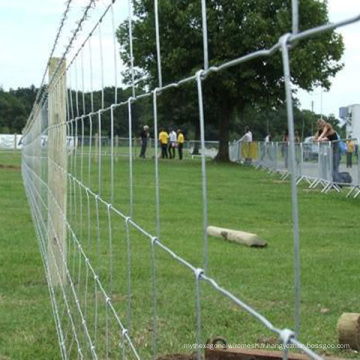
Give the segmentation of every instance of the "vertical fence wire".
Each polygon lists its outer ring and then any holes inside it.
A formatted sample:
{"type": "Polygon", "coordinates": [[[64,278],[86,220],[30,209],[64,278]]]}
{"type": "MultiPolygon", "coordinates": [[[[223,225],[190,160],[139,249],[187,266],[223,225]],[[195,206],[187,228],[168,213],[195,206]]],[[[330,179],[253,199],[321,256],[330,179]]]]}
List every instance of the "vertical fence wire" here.
{"type": "Polygon", "coordinates": [[[202,86],[201,79],[202,71],[199,71],[196,78],[197,82],[198,99],[199,113],[200,129],[201,149],[201,158],[202,180],[202,185],[203,217],[203,268],[206,273],[208,264],[208,237],[207,233],[208,219],[208,211],[207,188],[206,160],[205,151],[205,135],[204,114],[203,103],[202,86]]]}
{"type": "Polygon", "coordinates": [[[132,0],[128,0],[128,25],[129,35],[130,55],[130,63],[131,75],[132,93],[132,97],[135,97],[135,75],[134,65],[133,44],[133,28],[132,30],[133,23],[132,25],[133,17],[133,5],[132,0]]]}
{"type": "Polygon", "coordinates": [[[160,37],[159,22],[159,17],[158,0],[154,0],[154,7],[155,19],[156,39],[156,45],[157,59],[158,79],[158,87],[162,87],[163,86],[162,81],[162,77],[161,58],[160,37]]]}
{"type": "Polygon", "coordinates": [[[201,0],[202,23],[203,46],[204,66],[204,71],[207,71],[209,67],[209,62],[208,43],[207,20],[206,1],[207,0],[201,0]]]}
{"type": "Polygon", "coordinates": [[[115,86],[114,93],[114,104],[118,104],[118,60],[117,51],[116,36],[116,32],[114,14],[114,5],[112,2],[111,7],[111,18],[112,32],[113,36],[112,37],[113,41],[113,45],[114,61],[113,59],[114,65],[114,88],[115,86]]]}
{"type": "Polygon", "coordinates": [[[295,147],[294,124],[293,107],[291,85],[290,63],[288,53],[288,40],[290,35],[284,35],[281,40],[283,62],[285,82],[286,100],[288,123],[288,128],[290,140],[290,155],[291,177],[291,195],[293,228],[294,250],[294,309],[295,331],[296,335],[299,335],[300,328],[301,294],[300,262],[300,245],[299,224],[298,203],[298,199],[295,167],[296,169],[295,147]]]}
{"type": "Polygon", "coordinates": [[[155,154],[154,158],[155,176],[155,191],[156,211],[156,235],[159,240],[160,238],[160,192],[159,171],[158,148],[158,130],[157,107],[157,89],[155,89],[153,93],[153,107],[154,129],[154,148],[155,154]]]}
{"type": "Polygon", "coordinates": [[[158,336],[157,315],[157,300],[158,302],[157,295],[157,282],[156,261],[156,255],[155,246],[157,241],[158,241],[156,237],[154,237],[151,241],[151,260],[152,276],[153,306],[153,359],[156,360],[157,358],[157,343],[158,339],[157,334],[158,336]]]}

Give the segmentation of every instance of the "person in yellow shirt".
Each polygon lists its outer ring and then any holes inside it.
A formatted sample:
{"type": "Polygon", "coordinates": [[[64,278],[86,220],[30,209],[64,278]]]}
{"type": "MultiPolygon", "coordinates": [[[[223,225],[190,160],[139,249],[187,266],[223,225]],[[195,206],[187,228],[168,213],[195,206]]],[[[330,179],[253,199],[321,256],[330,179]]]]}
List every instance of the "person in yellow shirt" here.
{"type": "Polygon", "coordinates": [[[181,161],[183,157],[183,149],[184,141],[185,141],[183,133],[182,133],[181,129],[178,129],[177,132],[177,142],[179,158],[181,161]]]}
{"type": "Polygon", "coordinates": [[[159,140],[161,148],[161,157],[164,158],[168,158],[167,146],[168,142],[169,135],[168,134],[165,130],[166,129],[162,128],[159,134],[159,140]]]}
{"type": "Polygon", "coordinates": [[[349,138],[346,142],[347,147],[346,156],[346,167],[348,168],[352,168],[352,156],[354,152],[355,148],[355,145],[354,141],[349,138]]]}

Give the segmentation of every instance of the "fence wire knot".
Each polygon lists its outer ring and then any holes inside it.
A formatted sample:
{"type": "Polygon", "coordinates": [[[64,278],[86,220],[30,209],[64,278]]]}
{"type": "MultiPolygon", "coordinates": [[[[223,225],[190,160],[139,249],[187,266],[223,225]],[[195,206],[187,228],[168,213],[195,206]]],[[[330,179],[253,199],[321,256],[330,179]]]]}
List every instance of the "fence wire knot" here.
{"type": "Polygon", "coordinates": [[[292,331],[288,329],[283,329],[280,333],[280,338],[283,344],[286,345],[290,343],[291,339],[295,338],[295,333],[292,331]]]}
{"type": "Polygon", "coordinates": [[[159,241],[157,237],[153,236],[152,238],[151,236],[151,243],[152,247],[159,241]]]}
{"type": "Polygon", "coordinates": [[[196,75],[196,79],[201,80],[203,78],[204,78],[205,71],[202,69],[198,71],[197,71],[196,75]]]}
{"type": "Polygon", "coordinates": [[[289,41],[290,37],[291,39],[291,35],[292,34],[289,33],[285,34],[279,38],[279,42],[282,47],[282,49],[286,47],[290,47],[291,45],[289,41]]]}
{"type": "Polygon", "coordinates": [[[194,272],[196,279],[198,279],[199,280],[204,273],[204,270],[200,268],[198,268],[194,270],[194,272]]]}

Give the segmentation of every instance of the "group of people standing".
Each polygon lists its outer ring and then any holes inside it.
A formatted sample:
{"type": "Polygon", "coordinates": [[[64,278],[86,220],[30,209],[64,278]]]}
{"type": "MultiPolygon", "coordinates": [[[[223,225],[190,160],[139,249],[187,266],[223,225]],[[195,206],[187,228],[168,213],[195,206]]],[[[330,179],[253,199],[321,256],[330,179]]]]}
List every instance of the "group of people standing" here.
{"type": "MultiPolygon", "coordinates": [[[[175,159],[176,155],[176,147],[178,150],[178,155],[180,160],[184,159],[183,158],[183,147],[185,140],[182,130],[178,129],[176,133],[171,127],[168,134],[165,129],[161,127],[160,132],[158,137],[161,149],[161,158],[166,158],[175,159]]],[[[150,137],[149,130],[149,126],[145,125],[140,133],[140,140],[141,146],[140,157],[145,159],[148,140],[150,137]]]]}
{"type": "Polygon", "coordinates": [[[161,148],[161,156],[163,159],[166,158],[175,159],[175,149],[178,148],[178,155],[180,160],[184,159],[183,158],[183,147],[185,139],[181,129],[178,129],[176,133],[171,127],[168,134],[164,128],[161,128],[159,135],[159,140],[161,148]]]}

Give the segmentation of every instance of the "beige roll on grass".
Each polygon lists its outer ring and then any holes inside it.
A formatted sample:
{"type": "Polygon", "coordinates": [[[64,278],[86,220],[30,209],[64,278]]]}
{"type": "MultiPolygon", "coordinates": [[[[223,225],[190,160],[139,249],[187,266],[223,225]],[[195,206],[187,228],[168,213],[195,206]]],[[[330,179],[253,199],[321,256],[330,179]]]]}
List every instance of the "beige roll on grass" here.
{"type": "Polygon", "coordinates": [[[267,243],[256,234],[246,232],[242,231],[224,228],[213,226],[208,226],[207,230],[207,234],[210,236],[221,238],[228,241],[233,242],[247,246],[252,247],[266,247],[267,243]]]}
{"type": "Polygon", "coordinates": [[[360,350],[360,313],[343,313],[340,317],[338,321],[337,327],[339,344],[345,345],[349,345],[352,349],[356,350],[360,350]]]}

